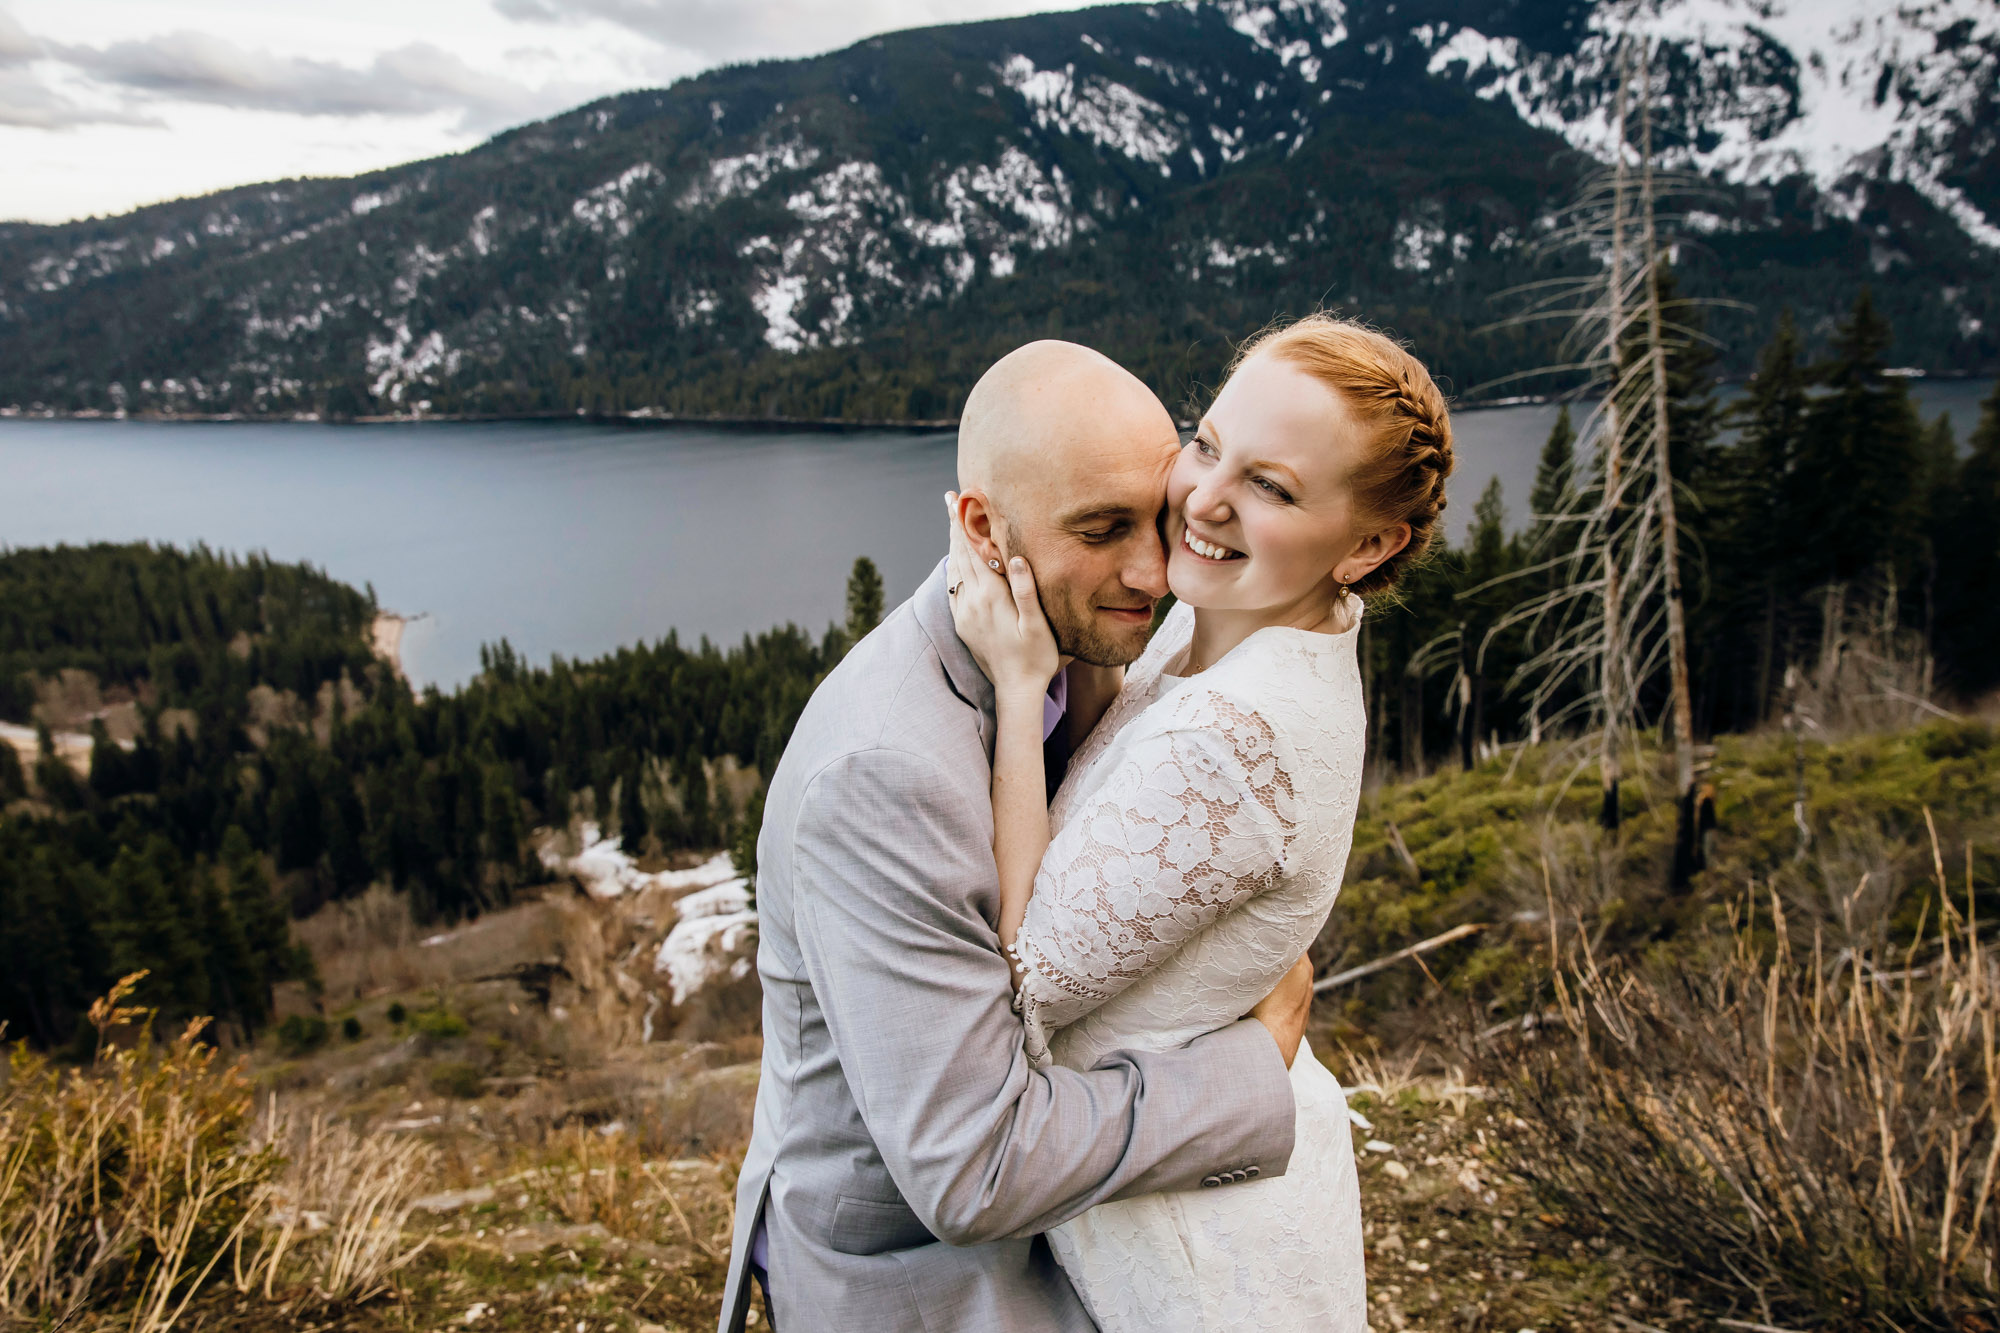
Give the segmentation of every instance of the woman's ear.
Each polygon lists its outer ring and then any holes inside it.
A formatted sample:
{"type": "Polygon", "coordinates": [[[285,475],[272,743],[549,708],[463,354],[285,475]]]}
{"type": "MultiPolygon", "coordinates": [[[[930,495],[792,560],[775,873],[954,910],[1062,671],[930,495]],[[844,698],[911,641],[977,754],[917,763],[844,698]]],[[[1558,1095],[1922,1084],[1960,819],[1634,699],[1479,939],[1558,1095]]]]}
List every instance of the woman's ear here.
{"type": "Polygon", "coordinates": [[[1356,546],[1334,569],[1333,575],[1337,581],[1344,585],[1358,582],[1407,546],[1412,538],[1412,529],[1408,523],[1399,523],[1360,539],[1356,546]]]}
{"type": "Polygon", "coordinates": [[[960,518],[974,554],[984,563],[1003,559],[996,524],[999,520],[982,491],[975,489],[962,493],[958,499],[960,518]]]}

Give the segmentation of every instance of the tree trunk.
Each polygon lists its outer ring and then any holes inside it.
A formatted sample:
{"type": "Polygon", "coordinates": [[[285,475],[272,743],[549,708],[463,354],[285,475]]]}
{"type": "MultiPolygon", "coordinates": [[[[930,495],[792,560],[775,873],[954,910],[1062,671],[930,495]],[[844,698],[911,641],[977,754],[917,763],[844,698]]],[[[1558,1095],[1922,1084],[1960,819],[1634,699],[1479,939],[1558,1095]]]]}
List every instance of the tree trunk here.
{"type": "Polygon", "coordinates": [[[1620,777],[1619,730],[1624,711],[1624,690],[1621,574],[1615,540],[1617,504],[1622,478],[1623,427],[1617,393],[1625,314],[1624,266],[1627,197],[1629,188],[1625,138],[1626,103],[1631,75],[1628,63],[1621,72],[1615,110],[1613,214],[1605,332],[1606,362],[1612,369],[1612,386],[1605,403],[1603,484],[1600,502],[1604,512],[1604,574],[1602,644],[1598,684],[1601,721],[1599,761],[1603,797],[1600,815],[1603,828],[1614,831],[1620,826],[1618,792],[1620,777]]]}
{"type": "Polygon", "coordinates": [[[1641,95],[1642,125],[1641,196],[1643,243],[1648,261],[1645,299],[1647,355],[1650,359],[1656,496],[1660,525],[1668,639],[1675,792],[1679,809],[1673,879],[1675,888],[1685,887],[1702,861],[1695,806],[1693,725],[1685,618],[1678,557],[1678,530],[1670,452],[1671,424],[1666,345],[1658,279],[1659,251],[1656,230],[1652,154],[1652,102],[1650,73],[1647,69],[1641,95]]]}

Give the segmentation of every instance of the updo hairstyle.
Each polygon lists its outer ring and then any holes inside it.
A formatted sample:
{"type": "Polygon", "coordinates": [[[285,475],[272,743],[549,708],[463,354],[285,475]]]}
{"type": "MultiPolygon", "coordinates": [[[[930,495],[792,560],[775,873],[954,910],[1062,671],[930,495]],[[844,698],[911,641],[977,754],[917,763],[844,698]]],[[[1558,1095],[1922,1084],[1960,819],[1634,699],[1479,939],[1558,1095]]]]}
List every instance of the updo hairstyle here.
{"type": "Polygon", "coordinates": [[[1348,476],[1363,521],[1386,526],[1407,522],[1412,532],[1409,544],[1350,586],[1353,592],[1367,594],[1391,588],[1432,543],[1446,504],[1445,483],[1454,466],[1452,427],[1444,397],[1423,365],[1403,346],[1372,328],[1322,312],[1265,329],[1240,347],[1228,370],[1231,375],[1255,354],[1278,356],[1333,390],[1370,432],[1362,461],[1348,476]]]}

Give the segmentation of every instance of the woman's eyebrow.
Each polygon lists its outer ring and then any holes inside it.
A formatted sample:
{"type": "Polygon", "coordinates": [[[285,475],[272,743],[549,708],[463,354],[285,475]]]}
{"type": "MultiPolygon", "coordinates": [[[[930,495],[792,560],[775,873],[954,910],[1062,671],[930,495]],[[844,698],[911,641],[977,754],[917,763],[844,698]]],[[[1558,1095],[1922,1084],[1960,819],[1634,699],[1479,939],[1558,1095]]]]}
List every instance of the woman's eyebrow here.
{"type": "Polygon", "coordinates": [[[1296,472],[1283,464],[1264,461],[1255,461],[1249,464],[1250,469],[1282,474],[1283,478],[1288,478],[1288,486],[1295,490],[1300,488],[1302,484],[1296,472]]]}

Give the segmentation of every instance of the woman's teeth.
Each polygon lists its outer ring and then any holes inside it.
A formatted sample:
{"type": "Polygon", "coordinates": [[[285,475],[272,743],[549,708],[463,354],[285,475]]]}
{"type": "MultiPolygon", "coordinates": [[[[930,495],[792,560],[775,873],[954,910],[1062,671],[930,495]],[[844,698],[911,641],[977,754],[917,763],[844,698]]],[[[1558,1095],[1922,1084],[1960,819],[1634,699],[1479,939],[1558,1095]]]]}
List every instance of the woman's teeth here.
{"type": "Polygon", "coordinates": [[[1184,531],[1184,544],[1194,553],[1206,559],[1217,561],[1225,561],[1243,557],[1242,553],[1198,538],[1190,531],[1184,531]]]}

